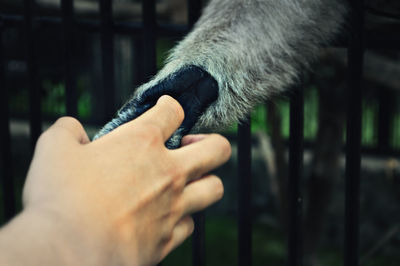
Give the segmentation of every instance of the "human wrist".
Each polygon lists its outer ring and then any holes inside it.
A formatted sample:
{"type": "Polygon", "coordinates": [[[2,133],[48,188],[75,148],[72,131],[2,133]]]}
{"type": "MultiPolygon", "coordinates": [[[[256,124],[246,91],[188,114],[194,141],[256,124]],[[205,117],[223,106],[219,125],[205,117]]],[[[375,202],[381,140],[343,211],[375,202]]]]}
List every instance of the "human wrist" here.
{"type": "Polygon", "coordinates": [[[77,226],[51,212],[32,208],[28,208],[23,211],[5,226],[0,232],[0,258],[0,264],[11,265],[75,265],[102,265],[105,261],[105,255],[98,252],[100,250],[93,239],[78,230],[77,226]]]}

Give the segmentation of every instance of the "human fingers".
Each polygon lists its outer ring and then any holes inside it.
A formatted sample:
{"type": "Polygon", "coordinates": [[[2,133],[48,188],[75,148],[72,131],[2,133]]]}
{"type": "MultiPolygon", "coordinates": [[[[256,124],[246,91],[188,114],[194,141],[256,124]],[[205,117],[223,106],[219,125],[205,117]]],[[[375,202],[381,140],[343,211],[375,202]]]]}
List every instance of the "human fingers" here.
{"type": "Polygon", "coordinates": [[[67,133],[75,140],[81,144],[85,144],[90,142],[90,141],[81,123],[76,119],[72,117],[69,117],[65,116],[67,117],[62,117],[57,120],[48,130],[49,131],[54,131],[56,132],[60,130],[67,133]]]}
{"type": "Polygon", "coordinates": [[[182,197],[184,213],[184,215],[188,215],[199,211],[204,209],[209,206],[221,199],[224,193],[224,188],[221,179],[214,175],[209,175],[188,184],[184,189],[182,197]]]}
{"type": "Polygon", "coordinates": [[[183,137],[181,141],[181,146],[185,146],[199,141],[204,139],[207,135],[203,134],[191,134],[183,137]]]}
{"type": "Polygon", "coordinates": [[[168,254],[183,242],[193,233],[194,227],[194,222],[191,216],[186,216],[180,220],[176,225],[173,230],[171,236],[166,244],[162,253],[162,258],[166,257],[168,254]]]}
{"type": "Polygon", "coordinates": [[[176,161],[179,161],[183,171],[187,178],[187,182],[199,177],[223,164],[230,158],[231,152],[231,147],[227,139],[217,134],[205,135],[204,139],[203,139],[191,144],[180,148],[172,152],[173,156],[175,156],[176,161]]]}
{"type": "Polygon", "coordinates": [[[154,106],[136,119],[131,122],[137,125],[138,124],[149,124],[157,126],[161,131],[163,136],[163,140],[166,141],[180,125],[184,118],[184,112],[182,108],[178,102],[173,98],[169,96],[165,95],[160,97],[155,106],[154,106]]]}

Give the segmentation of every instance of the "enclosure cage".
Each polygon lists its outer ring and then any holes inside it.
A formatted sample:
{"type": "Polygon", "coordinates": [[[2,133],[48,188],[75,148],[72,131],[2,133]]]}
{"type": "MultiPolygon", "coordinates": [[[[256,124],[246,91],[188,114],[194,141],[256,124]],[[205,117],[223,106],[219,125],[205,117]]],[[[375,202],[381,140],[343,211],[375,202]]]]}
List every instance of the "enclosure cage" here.
{"type": "MultiPolygon", "coordinates": [[[[203,0],[187,0],[187,25],[178,25],[156,21],[156,0],[132,1],[141,6],[141,17],[138,21],[124,20],[115,20],[113,14],[113,4],[111,0],[99,0],[98,13],[92,16],[76,16],[74,5],[78,1],[62,0],[55,14],[37,13],[37,3],[33,0],[24,0],[21,9],[8,8],[6,13],[1,7],[7,2],[3,0],[0,4],[0,86],[2,94],[1,113],[1,136],[2,202],[5,222],[16,214],[16,192],[22,189],[15,187],[11,138],[10,119],[21,114],[10,111],[9,103],[10,91],[10,67],[19,65],[11,65],[7,56],[9,49],[4,44],[4,37],[7,30],[12,29],[21,33],[21,60],[26,63],[23,67],[24,82],[28,92],[26,105],[26,115],[21,117],[29,122],[29,131],[31,151],[42,131],[42,122],[48,118],[43,113],[43,83],[37,81],[40,79],[41,59],[37,52],[37,48],[50,40],[39,38],[38,32],[50,29],[58,31],[60,40],[63,44],[56,52],[62,57],[60,78],[64,80],[65,98],[65,114],[76,117],[79,109],[77,76],[74,45],[77,39],[88,34],[96,34],[99,38],[100,48],[99,87],[95,92],[100,99],[101,109],[96,109],[96,118],[89,121],[97,125],[105,124],[114,114],[120,104],[116,98],[115,39],[121,36],[130,36],[135,38],[134,48],[140,56],[135,60],[136,72],[135,84],[140,84],[157,72],[157,40],[162,37],[180,38],[189,32],[201,14],[203,0]]],[[[343,220],[345,229],[344,238],[344,266],[359,266],[359,235],[360,179],[361,152],[399,156],[399,149],[377,145],[371,148],[362,147],[361,142],[363,86],[362,82],[363,56],[366,48],[400,49],[400,31],[388,33],[374,32],[364,33],[364,14],[366,10],[362,0],[350,1],[351,11],[349,18],[349,34],[334,45],[348,49],[347,97],[346,162],[345,216],[343,220]]],[[[288,199],[287,266],[303,265],[302,204],[302,195],[300,187],[302,182],[304,145],[303,136],[304,112],[304,97],[301,84],[292,90],[290,97],[290,132],[287,144],[289,153],[288,160],[288,182],[287,191],[288,199]]],[[[250,118],[238,125],[238,160],[237,171],[239,179],[238,188],[238,265],[252,266],[252,212],[251,199],[252,195],[251,156],[252,143],[250,118]]],[[[196,225],[192,240],[193,250],[193,265],[200,266],[205,265],[205,250],[207,243],[205,236],[205,217],[203,212],[194,215],[196,225]]],[[[379,121],[381,143],[385,144],[390,132],[387,121],[379,121]]],[[[383,118],[390,116],[386,114],[383,118]]]]}

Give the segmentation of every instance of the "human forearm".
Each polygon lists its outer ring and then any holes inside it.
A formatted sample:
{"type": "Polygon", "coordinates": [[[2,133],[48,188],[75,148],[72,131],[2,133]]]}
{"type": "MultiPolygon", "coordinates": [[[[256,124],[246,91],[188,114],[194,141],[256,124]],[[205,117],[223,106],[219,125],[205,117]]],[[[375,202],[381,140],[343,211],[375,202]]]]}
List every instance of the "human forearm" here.
{"type": "Polygon", "coordinates": [[[92,239],[86,239],[84,234],[80,234],[73,227],[74,225],[48,212],[28,209],[23,211],[0,230],[0,265],[14,266],[19,265],[29,266],[66,265],[103,265],[104,260],[96,253],[96,249],[91,243],[92,239]]]}

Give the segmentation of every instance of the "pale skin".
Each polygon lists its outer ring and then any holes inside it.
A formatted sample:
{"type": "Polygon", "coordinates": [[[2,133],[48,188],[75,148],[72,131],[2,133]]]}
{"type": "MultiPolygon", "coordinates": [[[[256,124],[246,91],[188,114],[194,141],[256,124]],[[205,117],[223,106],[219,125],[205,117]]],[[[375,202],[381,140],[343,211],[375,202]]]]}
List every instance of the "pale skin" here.
{"type": "Polygon", "coordinates": [[[223,192],[222,181],[216,176],[208,173],[228,160],[231,153],[229,142],[220,135],[188,135],[182,141],[183,147],[173,150],[166,149],[164,143],[183,121],[183,110],[175,100],[168,96],[162,96],[154,107],[135,120],[125,124],[98,140],[90,142],[81,124],[73,118],[61,118],[39,138],[23,192],[24,209],[20,214],[0,230],[0,265],[67,265],[104,266],[121,265],[140,266],[155,265],[193,233],[194,225],[190,214],[203,209],[222,198],[223,192]]]}

